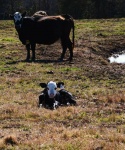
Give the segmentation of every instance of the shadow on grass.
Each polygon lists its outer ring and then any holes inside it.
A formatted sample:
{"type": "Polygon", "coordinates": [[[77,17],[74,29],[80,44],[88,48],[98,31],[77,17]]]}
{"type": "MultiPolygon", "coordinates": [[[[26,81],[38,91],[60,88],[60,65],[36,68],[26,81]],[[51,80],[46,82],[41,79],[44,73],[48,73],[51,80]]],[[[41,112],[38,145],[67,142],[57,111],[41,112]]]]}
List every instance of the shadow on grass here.
{"type": "Polygon", "coordinates": [[[11,65],[15,64],[19,64],[18,63],[22,62],[26,63],[24,62],[29,63],[56,63],[67,62],[71,63],[71,61],[67,60],[59,61],[61,60],[52,60],[47,59],[43,60],[34,60],[36,61],[28,60],[30,61],[22,60],[12,61],[5,63],[10,65],[13,64],[11,65]]]}

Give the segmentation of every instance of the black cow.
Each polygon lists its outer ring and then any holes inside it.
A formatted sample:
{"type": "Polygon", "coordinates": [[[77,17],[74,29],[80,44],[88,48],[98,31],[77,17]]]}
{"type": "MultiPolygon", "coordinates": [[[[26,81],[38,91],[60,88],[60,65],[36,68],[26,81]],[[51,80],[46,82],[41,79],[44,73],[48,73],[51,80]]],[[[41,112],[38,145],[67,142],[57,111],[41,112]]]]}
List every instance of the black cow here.
{"type": "Polygon", "coordinates": [[[40,44],[49,45],[54,43],[59,39],[61,39],[61,42],[63,50],[61,55],[60,60],[63,60],[67,47],[68,48],[70,52],[70,55],[69,60],[71,61],[73,57],[74,39],[74,23],[73,19],[70,15],[64,14],[66,15],[52,16],[44,16],[40,17],[37,19],[33,17],[25,17],[26,13],[20,14],[22,13],[17,12],[13,15],[10,15],[14,20],[15,27],[18,33],[20,41],[22,42],[22,44],[26,45],[27,52],[27,56],[26,60],[28,61],[30,58],[30,48],[32,51],[32,59],[34,62],[35,58],[35,51],[36,43],[40,44]],[[72,28],[72,43],[69,36],[72,28]]]}
{"type": "Polygon", "coordinates": [[[64,83],[62,82],[60,82],[56,84],[56,82],[51,81],[46,84],[47,83],[40,83],[40,85],[43,89],[44,87],[44,89],[40,95],[39,96],[39,100],[38,104],[39,102],[38,106],[41,107],[41,106],[47,108],[55,109],[60,106],[63,105],[76,105],[76,102],[73,97],[71,93],[70,93],[64,89],[64,83]],[[59,92],[58,90],[57,92],[57,88],[60,88],[59,92]]]}

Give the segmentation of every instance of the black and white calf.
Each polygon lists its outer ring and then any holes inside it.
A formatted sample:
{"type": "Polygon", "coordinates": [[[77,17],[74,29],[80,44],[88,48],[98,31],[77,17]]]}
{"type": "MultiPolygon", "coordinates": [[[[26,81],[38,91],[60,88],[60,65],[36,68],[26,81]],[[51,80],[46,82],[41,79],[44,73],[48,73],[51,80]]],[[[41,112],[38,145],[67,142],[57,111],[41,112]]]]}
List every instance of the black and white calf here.
{"type": "Polygon", "coordinates": [[[62,82],[57,83],[52,81],[48,82],[47,84],[45,83],[40,83],[40,85],[43,89],[44,87],[44,89],[40,95],[39,96],[39,107],[41,107],[41,106],[46,108],[55,109],[60,106],[63,105],[76,105],[76,102],[73,97],[71,93],[70,93],[64,89],[64,83],[62,82]],[[58,92],[57,88],[61,88],[60,89],[58,92]]]}
{"type": "Polygon", "coordinates": [[[56,109],[54,108],[58,107],[59,104],[58,103],[60,95],[59,94],[57,90],[57,84],[55,82],[51,81],[47,84],[45,83],[40,83],[40,85],[43,89],[44,87],[44,89],[40,95],[39,98],[39,106],[41,107],[42,106],[46,108],[56,109]]]}

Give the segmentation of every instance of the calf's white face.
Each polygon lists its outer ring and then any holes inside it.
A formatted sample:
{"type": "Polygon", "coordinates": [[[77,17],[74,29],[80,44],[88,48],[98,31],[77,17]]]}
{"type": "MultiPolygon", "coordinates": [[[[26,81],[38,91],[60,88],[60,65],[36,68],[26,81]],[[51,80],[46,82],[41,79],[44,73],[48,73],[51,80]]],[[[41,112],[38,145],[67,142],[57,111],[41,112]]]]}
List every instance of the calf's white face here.
{"type": "Polygon", "coordinates": [[[57,86],[56,82],[50,81],[47,85],[47,87],[49,98],[54,98],[56,96],[57,90],[56,92],[57,86]]]}

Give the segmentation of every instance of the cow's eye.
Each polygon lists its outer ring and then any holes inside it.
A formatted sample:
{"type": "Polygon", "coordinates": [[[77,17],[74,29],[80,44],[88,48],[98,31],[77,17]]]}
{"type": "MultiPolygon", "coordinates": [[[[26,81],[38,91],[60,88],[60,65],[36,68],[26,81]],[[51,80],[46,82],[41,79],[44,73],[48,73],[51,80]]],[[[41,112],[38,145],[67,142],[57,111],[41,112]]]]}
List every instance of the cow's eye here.
{"type": "Polygon", "coordinates": [[[57,89],[56,87],[55,90],[57,89]]]}
{"type": "Polygon", "coordinates": [[[47,89],[48,90],[49,90],[48,86],[47,89]]]}

